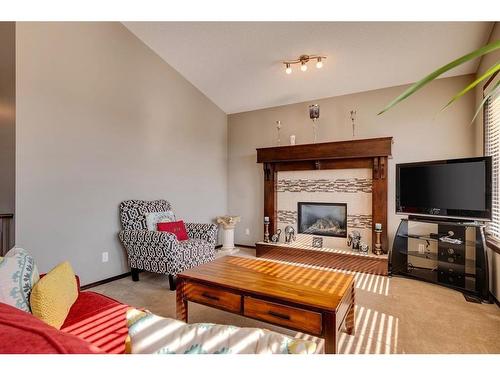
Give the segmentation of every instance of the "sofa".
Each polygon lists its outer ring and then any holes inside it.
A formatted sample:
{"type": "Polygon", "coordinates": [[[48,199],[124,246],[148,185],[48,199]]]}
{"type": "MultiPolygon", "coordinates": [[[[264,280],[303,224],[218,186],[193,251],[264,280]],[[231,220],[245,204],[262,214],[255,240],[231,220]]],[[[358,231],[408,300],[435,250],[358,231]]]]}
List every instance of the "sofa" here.
{"type": "Polygon", "coordinates": [[[102,354],[149,353],[170,354],[179,353],[186,354],[273,353],[313,353],[317,347],[314,343],[295,339],[270,331],[254,328],[244,328],[206,323],[189,324],[173,319],[160,317],[134,308],[101,294],[90,291],[81,291],[77,276],[78,296],[59,330],[51,326],[29,313],[10,305],[0,302],[0,354],[102,354]],[[215,341],[224,347],[217,351],[212,348],[215,341]],[[170,350],[173,345],[177,350],[170,350]],[[156,339],[151,341],[151,335],[156,339]]]}
{"type": "Polygon", "coordinates": [[[126,313],[130,306],[121,303],[113,299],[92,291],[83,291],[79,289],[78,298],[72,306],[66,319],[60,330],[46,324],[31,314],[4,303],[0,303],[0,353],[9,354],[20,354],[24,353],[37,354],[95,354],[99,353],[120,354],[125,353],[125,344],[128,333],[126,321],[126,313]]]}

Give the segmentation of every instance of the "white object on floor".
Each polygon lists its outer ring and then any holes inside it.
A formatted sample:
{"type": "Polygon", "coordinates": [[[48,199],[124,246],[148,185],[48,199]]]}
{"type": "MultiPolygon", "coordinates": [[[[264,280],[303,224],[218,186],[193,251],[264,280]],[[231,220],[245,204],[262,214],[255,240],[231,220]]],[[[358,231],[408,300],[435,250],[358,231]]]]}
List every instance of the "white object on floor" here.
{"type": "Polygon", "coordinates": [[[222,224],[223,232],[223,243],[222,247],[218,252],[217,256],[231,255],[236,253],[239,251],[234,245],[234,229],[237,223],[240,222],[240,216],[233,216],[227,215],[225,216],[221,216],[217,218],[217,223],[222,224]]]}

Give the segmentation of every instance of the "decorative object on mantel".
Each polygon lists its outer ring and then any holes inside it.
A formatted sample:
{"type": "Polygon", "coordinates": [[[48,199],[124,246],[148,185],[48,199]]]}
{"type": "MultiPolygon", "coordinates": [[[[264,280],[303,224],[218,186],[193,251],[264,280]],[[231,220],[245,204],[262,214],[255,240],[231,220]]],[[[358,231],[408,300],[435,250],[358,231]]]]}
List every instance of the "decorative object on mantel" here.
{"type": "Polygon", "coordinates": [[[376,239],[375,245],[373,251],[373,253],[377,255],[381,255],[382,253],[381,242],[382,224],[380,223],[375,223],[375,227],[376,239]]]}
{"type": "Polygon", "coordinates": [[[353,250],[358,250],[361,240],[361,235],[359,231],[355,230],[352,230],[348,235],[347,245],[350,247],[352,247],[353,250]]]}
{"type": "Polygon", "coordinates": [[[352,136],[354,139],[355,135],[355,124],[356,114],[356,110],[351,110],[350,113],[350,117],[352,124],[352,136]]]}
{"type": "Polygon", "coordinates": [[[268,216],[265,216],[264,219],[264,229],[265,227],[264,234],[264,242],[268,243],[270,241],[269,236],[269,228],[270,220],[268,216]]]}
{"type": "Polygon", "coordinates": [[[352,249],[356,251],[359,250],[359,246],[361,241],[357,238],[353,238],[352,243],[352,249]]]}
{"type": "Polygon", "coordinates": [[[294,241],[295,241],[295,229],[291,226],[286,226],[285,229],[285,243],[290,243],[294,241]]]}
{"type": "Polygon", "coordinates": [[[359,252],[361,253],[368,254],[369,250],[369,245],[364,242],[360,242],[359,245],[359,252]]]}
{"type": "Polygon", "coordinates": [[[240,216],[233,216],[227,215],[225,216],[221,216],[217,217],[217,223],[222,224],[223,232],[223,244],[221,250],[218,251],[219,254],[228,255],[237,253],[238,249],[234,245],[234,229],[237,223],[241,220],[240,216]]]}
{"type": "Polygon", "coordinates": [[[296,136],[292,134],[293,135],[290,135],[289,139],[290,145],[295,145],[296,143],[296,136]]]}
{"type": "Polygon", "coordinates": [[[317,141],[317,129],[316,120],[319,119],[320,113],[320,106],[317,104],[313,104],[309,106],[309,114],[310,118],[313,122],[314,142],[315,144],[317,141]]]}
{"type": "Polygon", "coordinates": [[[282,127],[281,121],[279,120],[276,121],[277,135],[277,143],[279,147],[280,144],[280,131],[282,127]]]}
{"type": "Polygon", "coordinates": [[[321,237],[313,237],[312,240],[312,247],[318,248],[322,248],[323,246],[323,238],[321,237]]]}
{"type": "Polygon", "coordinates": [[[300,64],[300,70],[304,72],[307,71],[307,63],[311,60],[315,59],[316,61],[316,67],[320,70],[323,66],[323,61],[327,58],[326,56],[316,55],[310,55],[302,54],[304,55],[300,55],[298,59],[292,60],[287,60],[282,62],[285,66],[285,70],[286,74],[291,74],[292,70],[291,65],[298,64],[300,64]]]}
{"type": "Polygon", "coordinates": [[[282,233],[281,229],[277,229],[276,233],[271,236],[271,238],[270,242],[273,243],[278,243],[280,241],[281,231],[282,233]]]}

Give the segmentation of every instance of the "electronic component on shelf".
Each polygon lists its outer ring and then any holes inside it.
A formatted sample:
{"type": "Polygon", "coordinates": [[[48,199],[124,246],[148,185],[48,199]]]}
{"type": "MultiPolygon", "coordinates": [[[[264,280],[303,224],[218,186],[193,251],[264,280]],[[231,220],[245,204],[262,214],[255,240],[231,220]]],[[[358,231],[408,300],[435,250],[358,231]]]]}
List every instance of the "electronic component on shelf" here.
{"type": "Polygon", "coordinates": [[[464,242],[459,239],[454,239],[447,236],[444,236],[439,238],[439,239],[441,242],[445,242],[453,244],[461,244],[464,242]]]}

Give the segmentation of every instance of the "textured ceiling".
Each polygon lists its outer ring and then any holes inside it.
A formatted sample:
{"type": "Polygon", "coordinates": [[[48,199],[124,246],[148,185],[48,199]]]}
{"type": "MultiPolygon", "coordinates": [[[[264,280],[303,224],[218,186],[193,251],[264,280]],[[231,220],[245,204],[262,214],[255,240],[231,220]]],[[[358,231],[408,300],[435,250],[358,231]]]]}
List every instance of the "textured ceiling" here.
{"type": "MultiPolygon", "coordinates": [[[[243,22],[124,22],[124,25],[182,75],[227,113],[233,113],[376,89],[410,83],[451,60],[477,48],[487,41],[492,25],[486,22],[243,22]],[[306,73],[295,68],[291,75],[285,75],[281,60],[297,58],[301,54],[322,54],[328,57],[322,69],[317,69],[311,62],[306,73]]],[[[457,68],[444,76],[453,76],[477,72],[478,61],[457,68]]]]}

